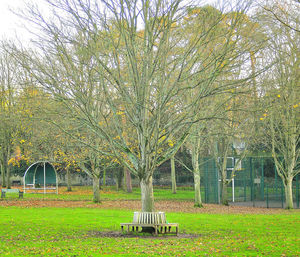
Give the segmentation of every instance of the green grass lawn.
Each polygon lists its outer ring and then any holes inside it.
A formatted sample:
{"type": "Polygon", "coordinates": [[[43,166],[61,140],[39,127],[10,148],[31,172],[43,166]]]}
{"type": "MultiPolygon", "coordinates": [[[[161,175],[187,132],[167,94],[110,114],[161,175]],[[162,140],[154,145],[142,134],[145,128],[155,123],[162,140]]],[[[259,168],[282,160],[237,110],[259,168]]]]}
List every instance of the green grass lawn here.
{"type": "Polygon", "coordinates": [[[102,237],[98,232],[115,231],[119,230],[119,223],[132,221],[133,211],[117,210],[108,210],[88,208],[36,208],[0,207],[0,256],[101,256],[105,255],[118,256],[132,256],[136,255],[153,256],[260,256],[300,256],[300,212],[292,211],[287,214],[259,215],[198,214],[180,213],[167,213],[168,222],[179,222],[181,233],[196,235],[191,238],[178,238],[174,236],[154,238],[150,237],[133,237],[129,238],[123,237],[102,237]]]}

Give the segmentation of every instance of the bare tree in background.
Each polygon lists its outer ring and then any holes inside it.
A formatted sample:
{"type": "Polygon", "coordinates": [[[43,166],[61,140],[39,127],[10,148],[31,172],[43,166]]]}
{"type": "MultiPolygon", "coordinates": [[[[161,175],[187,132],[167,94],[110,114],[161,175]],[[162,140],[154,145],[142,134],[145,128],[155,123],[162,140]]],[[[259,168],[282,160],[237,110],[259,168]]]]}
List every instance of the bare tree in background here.
{"type": "Polygon", "coordinates": [[[288,12],[289,6],[280,6],[276,6],[265,7],[274,10],[280,9],[285,15],[285,22],[289,22],[290,26],[287,26],[267,11],[260,12],[259,21],[269,38],[267,51],[265,51],[264,58],[266,62],[274,62],[272,69],[265,75],[262,81],[261,86],[265,93],[261,100],[263,108],[260,119],[265,133],[265,137],[269,137],[268,146],[272,153],[278,175],[281,177],[285,190],[286,208],[293,209],[293,198],[292,185],[294,177],[300,172],[300,111],[300,99],[299,101],[300,91],[299,83],[300,75],[299,69],[300,59],[300,33],[291,27],[295,25],[299,28],[299,16],[295,16],[295,11],[288,12]],[[296,17],[297,23],[294,22],[296,17]]]}

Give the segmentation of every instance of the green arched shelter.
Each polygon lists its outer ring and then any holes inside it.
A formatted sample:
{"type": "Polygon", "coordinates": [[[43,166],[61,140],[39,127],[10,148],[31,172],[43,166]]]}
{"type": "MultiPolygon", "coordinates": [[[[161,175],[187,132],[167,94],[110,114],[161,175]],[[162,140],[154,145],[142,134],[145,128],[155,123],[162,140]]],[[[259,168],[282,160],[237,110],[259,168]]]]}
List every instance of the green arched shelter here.
{"type": "Polygon", "coordinates": [[[23,178],[24,182],[24,192],[25,194],[27,189],[27,191],[40,192],[45,194],[48,193],[54,193],[58,194],[58,186],[57,173],[54,167],[50,162],[46,161],[39,161],[34,163],[26,170],[26,171],[23,178]]]}

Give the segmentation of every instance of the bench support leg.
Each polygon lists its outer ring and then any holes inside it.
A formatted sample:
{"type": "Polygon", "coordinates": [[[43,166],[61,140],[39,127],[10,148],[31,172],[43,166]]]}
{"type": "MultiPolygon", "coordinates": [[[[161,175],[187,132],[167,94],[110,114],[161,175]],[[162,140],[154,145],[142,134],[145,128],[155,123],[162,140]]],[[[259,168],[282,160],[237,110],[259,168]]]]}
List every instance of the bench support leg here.
{"type": "Polygon", "coordinates": [[[123,223],[121,226],[121,231],[124,232],[125,228],[127,231],[127,233],[129,233],[140,232],[140,228],[141,228],[141,232],[144,232],[154,234],[156,235],[161,234],[176,234],[177,237],[179,233],[179,229],[178,224],[155,224],[151,225],[147,224],[146,226],[143,226],[143,224],[138,225],[129,223],[130,224],[123,223]],[[175,232],[173,229],[174,226],[175,232]],[[127,226],[127,229],[125,227],[127,226]]]}

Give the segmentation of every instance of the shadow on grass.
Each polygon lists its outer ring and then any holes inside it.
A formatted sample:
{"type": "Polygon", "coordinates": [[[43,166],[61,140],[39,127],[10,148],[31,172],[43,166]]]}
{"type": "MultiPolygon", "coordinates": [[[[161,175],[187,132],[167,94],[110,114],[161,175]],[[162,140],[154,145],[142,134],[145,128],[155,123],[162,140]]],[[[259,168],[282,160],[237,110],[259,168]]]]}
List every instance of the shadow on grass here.
{"type": "Polygon", "coordinates": [[[103,232],[94,230],[92,231],[88,231],[86,235],[87,236],[95,238],[139,238],[158,239],[167,239],[174,238],[178,239],[183,238],[198,238],[202,236],[203,235],[197,234],[187,234],[181,233],[176,236],[177,235],[168,235],[162,234],[154,235],[150,233],[137,232],[129,233],[122,232],[118,231],[107,231],[103,232]]]}

